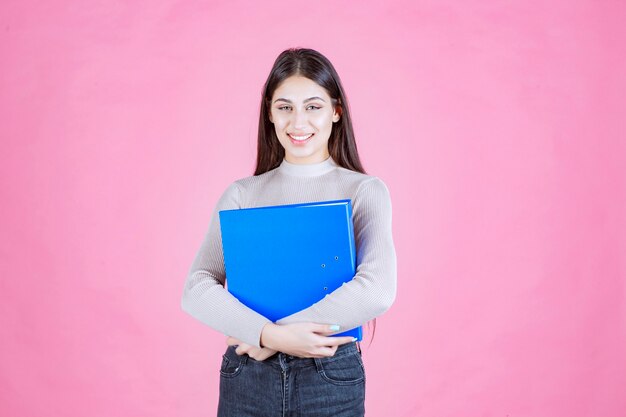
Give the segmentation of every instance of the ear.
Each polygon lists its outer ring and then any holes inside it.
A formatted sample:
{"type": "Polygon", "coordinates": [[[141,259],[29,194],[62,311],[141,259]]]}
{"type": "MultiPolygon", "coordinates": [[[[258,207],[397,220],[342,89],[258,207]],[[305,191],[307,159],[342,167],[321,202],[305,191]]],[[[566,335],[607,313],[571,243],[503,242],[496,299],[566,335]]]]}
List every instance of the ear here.
{"type": "Polygon", "coordinates": [[[337,105],[335,108],[335,110],[333,116],[333,123],[338,122],[342,114],[342,109],[341,105],[337,105]]]}

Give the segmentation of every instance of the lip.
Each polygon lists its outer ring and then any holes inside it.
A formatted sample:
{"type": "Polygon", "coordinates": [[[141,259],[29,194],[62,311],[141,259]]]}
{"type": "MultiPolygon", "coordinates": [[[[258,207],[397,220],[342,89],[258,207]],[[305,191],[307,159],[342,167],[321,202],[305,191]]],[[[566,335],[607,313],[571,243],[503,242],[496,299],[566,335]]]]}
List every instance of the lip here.
{"type": "MultiPolygon", "coordinates": [[[[305,140],[296,140],[291,137],[291,134],[288,134],[291,143],[297,146],[302,146],[306,144],[313,138],[314,134],[315,133],[310,133],[311,136],[305,140]]],[[[293,135],[296,136],[306,136],[306,134],[302,135],[293,135]]]]}

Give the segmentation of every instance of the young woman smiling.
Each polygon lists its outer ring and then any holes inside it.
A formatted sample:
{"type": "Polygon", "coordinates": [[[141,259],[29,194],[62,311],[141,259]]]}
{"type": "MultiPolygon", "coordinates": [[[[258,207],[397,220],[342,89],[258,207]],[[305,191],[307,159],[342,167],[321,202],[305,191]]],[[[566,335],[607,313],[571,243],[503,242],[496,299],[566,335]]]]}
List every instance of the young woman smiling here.
{"type": "Polygon", "coordinates": [[[350,337],[330,336],[356,327],[376,318],[388,310],[395,300],[397,275],[396,256],[392,235],[392,207],[388,188],[380,178],[366,174],[359,159],[346,97],[338,75],[328,59],[313,49],[293,48],[282,52],[275,61],[263,90],[260,112],[256,169],[253,175],[234,181],[224,190],[213,211],[208,230],[187,276],[181,301],[182,309],[205,324],[227,336],[227,347],[221,362],[218,417],[286,415],[348,417],[364,415],[365,371],[359,344],[350,337]],[[357,268],[354,278],[311,306],[274,323],[242,304],[225,289],[225,274],[218,212],[222,210],[329,200],[352,199],[357,268]]]}

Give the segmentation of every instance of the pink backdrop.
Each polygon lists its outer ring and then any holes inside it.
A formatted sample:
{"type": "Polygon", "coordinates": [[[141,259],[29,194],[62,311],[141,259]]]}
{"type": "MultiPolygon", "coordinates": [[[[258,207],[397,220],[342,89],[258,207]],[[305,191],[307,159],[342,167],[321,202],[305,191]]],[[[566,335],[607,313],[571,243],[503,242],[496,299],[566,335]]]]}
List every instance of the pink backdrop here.
{"type": "Polygon", "coordinates": [[[214,416],[224,337],[180,311],[180,298],[185,276],[202,239],[217,197],[232,180],[253,174],[260,91],[275,57],[288,46],[317,48],[335,64],[350,99],[360,152],[367,171],[388,183],[394,207],[394,232],[399,264],[398,298],[390,311],[379,319],[373,345],[368,331],[363,353],[368,377],[366,409],[369,416],[587,416],[618,417],[626,414],[626,179],[624,2],[554,1],[258,2],[127,1],[2,1],[0,82],[1,188],[0,416],[214,416]]]}

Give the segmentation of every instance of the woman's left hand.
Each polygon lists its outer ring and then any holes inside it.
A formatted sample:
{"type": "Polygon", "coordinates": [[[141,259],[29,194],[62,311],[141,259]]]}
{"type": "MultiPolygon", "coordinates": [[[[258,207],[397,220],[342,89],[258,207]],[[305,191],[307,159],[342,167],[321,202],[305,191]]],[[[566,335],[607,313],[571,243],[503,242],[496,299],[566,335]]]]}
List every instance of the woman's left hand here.
{"type": "Polygon", "coordinates": [[[258,361],[262,361],[275,354],[277,351],[273,349],[267,347],[259,348],[240,341],[233,337],[229,336],[227,339],[227,345],[238,345],[235,352],[239,355],[248,354],[252,358],[258,361]]]}

